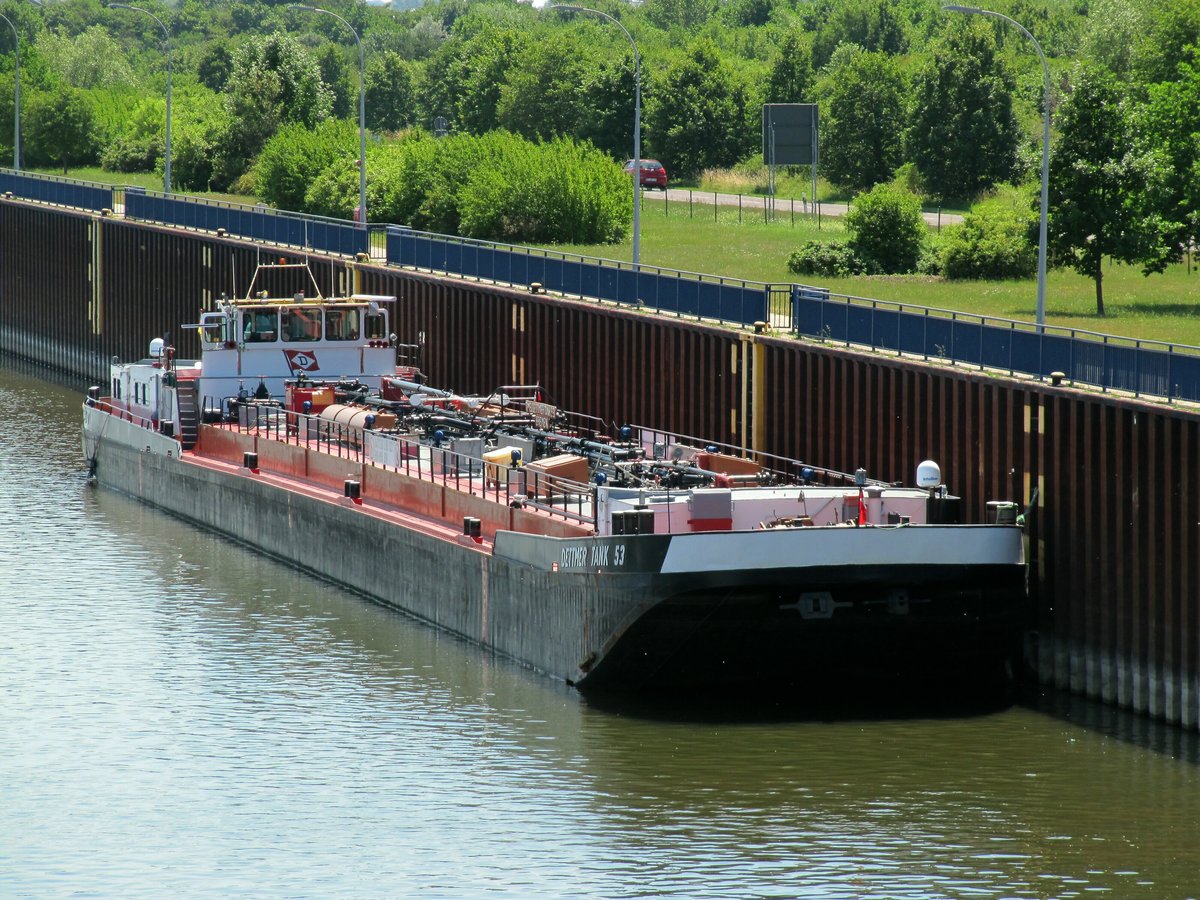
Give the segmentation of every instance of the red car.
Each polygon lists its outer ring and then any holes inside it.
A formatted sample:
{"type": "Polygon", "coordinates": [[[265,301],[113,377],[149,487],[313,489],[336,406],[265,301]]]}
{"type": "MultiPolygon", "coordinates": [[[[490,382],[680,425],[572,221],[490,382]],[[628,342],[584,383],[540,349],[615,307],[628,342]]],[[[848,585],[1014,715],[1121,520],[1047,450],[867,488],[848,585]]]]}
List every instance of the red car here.
{"type": "MultiPolygon", "coordinates": [[[[666,191],[668,183],[668,176],[665,168],[659,161],[652,159],[641,159],[640,164],[640,186],[645,187],[655,187],[666,191]]],[[[632,172],[633,160],[628,160],[623,167],[626,173],[632,172]]]]}

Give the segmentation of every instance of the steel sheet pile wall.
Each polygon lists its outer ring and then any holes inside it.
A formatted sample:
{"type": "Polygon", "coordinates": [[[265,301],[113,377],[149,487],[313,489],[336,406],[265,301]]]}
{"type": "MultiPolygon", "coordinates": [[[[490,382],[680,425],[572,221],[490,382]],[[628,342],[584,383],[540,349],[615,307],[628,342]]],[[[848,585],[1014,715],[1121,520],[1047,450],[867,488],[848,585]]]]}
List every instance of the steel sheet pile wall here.
{"type": "MultiPolygon", "coordinates": [[[[245,294],[257,262],[300,261],[302,256],[263,250],[242,243],[103,217],[0,200],[0,350],[104,383],[110,358],[129,360],[144,358],[151,338],[169,333],[179,358],[193,358],[199,353],[196,332],[179,326],[198,322],[199,312],[222,293],[245,294]]],[[[313,270],[322,291],[347,290],[352,280],[344,262],[315,264],[313,270]]],[[[310,280],[302,271],[293,271],[265,286],[273,290],[313,292],[310,280]]]]}
{"type": "Polygon", "coordinates": [[[90,318],[93,312],[90,273],[93,267],[92,220],[87,216],[70,214],[0,199],[0,349],[64,371],[85,372],[94,370],[96,359],[92,354],[90,318]]]}
{"type": "MultiPolygon", "coordinates": [[[[969,518],[982,520],[987,499],[1029,501],[1036,486],[1041,496],[1028,525],[1036,620],[1029,650],[1042,680],[1194,728],[1200,724],[1200,478],[1192,473],[1200,452],[1200,417],[1195,411],[873,354],[647,316],[639,312],[377,267],[360,267],[361,281],[354,285],[350,263],[324,261],[313,266],[324,291],[396,294],[400,299],[393,329],[403,343],[425,335],[424,367],[433,383],[473,393],[516,382],[541,382],[557,402],[614,423],[637,422],[741,445],[754,435],[759,449],[845,470],[864,465],[874,477],[911,483],[919,460],[936,459],[950,488],[966,498],[969,518]]],[[[0,334],[5,349],[95,378],[94,360],[141,355],[150,336],[170,329],[182,356],[196,352],[179,328],[222,291],[244,293],[259,253],[236,242],[0,202],[0,334]]]]}

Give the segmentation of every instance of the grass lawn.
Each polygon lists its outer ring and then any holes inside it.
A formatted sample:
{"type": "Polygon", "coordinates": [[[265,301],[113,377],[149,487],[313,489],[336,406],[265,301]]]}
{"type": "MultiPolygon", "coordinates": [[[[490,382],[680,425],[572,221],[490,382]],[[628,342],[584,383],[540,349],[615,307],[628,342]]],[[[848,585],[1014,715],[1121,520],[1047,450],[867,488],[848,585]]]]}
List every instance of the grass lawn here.
{"type": "MultiPolygon", "coordinates": [[[[765,282],[789,283],[801,280],[787,269],[786,258],[801,242],[811,239],[843,239],[846,235],[840,219],[824,217],[819,231],[812,217],[797,216],[794,227],[788,218],[764,225],[761,210],[743,210],[739,225],[737,208],[722,208],[715,223],[711,206],[694,205],[689,219],[687,206],[672,202],[667,215],[662,200],[648,194],[642,213],[642,264],[765,282]]],[[[1186,262],[1169,268],[1166,272],[1145,277],[1137,267],[1113,264],[1105,269],[1104,288],[1106,316],[1097,316],[1093,281],[1066,269],[1048,271],[1046,293],[1046,323],[1087,331],[1200,346],[1200,260],[1193,259],[1190,269],[1186,262]]],[[[840,294],[1033,322],[1036,304],[1036,280],[955,282],[921,276],[864,277],[807,279],[840,294]]],[[[565,252],[630,261],[631,241],[616,245],[566,245],[556,248],[565,252]]]]}
{"type": "MultiPolygon", "coordinates": [[[[163,191],[163,176],[152,173],[123,173],[106,171],[96,167],[72,168],[65,177],[60,170],[41,168],[26,169],[26,171],[104,184],[139,187],[149,190],[163,191]]],[[[214,192],[176,192],[185,195],[253,206],[257,201],[256,197],[243,195],[214,192]]]]}

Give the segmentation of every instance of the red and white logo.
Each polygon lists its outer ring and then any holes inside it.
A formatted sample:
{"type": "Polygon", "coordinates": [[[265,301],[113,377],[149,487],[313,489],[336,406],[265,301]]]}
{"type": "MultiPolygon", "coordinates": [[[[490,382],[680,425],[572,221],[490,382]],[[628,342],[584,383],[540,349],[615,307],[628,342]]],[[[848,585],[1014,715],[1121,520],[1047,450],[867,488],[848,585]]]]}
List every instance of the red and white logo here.
{"type": "Polygon", "coordinates": [[[289,367],[293,371],[315,372],[319,370],[317,359],[314,353],[301,350],[293,350],[290,349],[281,351],[285,354],[289,367]]]}

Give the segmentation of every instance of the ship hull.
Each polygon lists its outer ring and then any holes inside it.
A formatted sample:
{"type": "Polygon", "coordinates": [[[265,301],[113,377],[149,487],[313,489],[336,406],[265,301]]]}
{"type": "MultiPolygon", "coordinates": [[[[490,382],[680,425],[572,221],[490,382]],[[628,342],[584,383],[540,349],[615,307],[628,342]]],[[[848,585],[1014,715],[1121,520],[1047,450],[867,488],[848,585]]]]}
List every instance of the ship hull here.
{"type": "Polygon", "coordinates": [[[779,532],[568,538],[499,532],[493,554],[469,541],[368,515],[352,504],[281,486],[247,472],[203,466],[181,454],[176,441],[85,405],[83,446],[99,483],[236,539],[250,547],[589,691],[645,691],[729,687],[762,689],[812,684],[812,679],[901,674],[914,666],[958,676],[979,660],[1003,660],[1012,652],[1024,622],[1024,576],[1019,531],[955,525],[951,548],[932,558],[925,549],[940,543],[923,528],[786,529],[779,532]]]}

